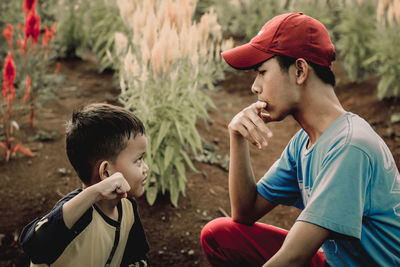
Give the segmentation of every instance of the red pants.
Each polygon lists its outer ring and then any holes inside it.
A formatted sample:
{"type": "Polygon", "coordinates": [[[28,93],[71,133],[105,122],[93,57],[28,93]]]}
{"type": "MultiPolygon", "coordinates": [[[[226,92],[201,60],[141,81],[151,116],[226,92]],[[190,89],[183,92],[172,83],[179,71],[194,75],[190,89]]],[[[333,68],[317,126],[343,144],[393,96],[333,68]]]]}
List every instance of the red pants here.
{"type": "MultiPolygon", "coordinates": [[[[245,225],[234,222],[231,218],[225,217],[223,218],[218,218],[210,222],[202,229],[201,236],[201,242],[203,250],[207,259],[212,266],[261,266],[279,250],[288,232],[286,230],[262,223],[256,223],[250,226],[245,225]]],[[[311,266],[325,266],[326,262],[324,252],[318,251],[312,260],[311,266]]]]}

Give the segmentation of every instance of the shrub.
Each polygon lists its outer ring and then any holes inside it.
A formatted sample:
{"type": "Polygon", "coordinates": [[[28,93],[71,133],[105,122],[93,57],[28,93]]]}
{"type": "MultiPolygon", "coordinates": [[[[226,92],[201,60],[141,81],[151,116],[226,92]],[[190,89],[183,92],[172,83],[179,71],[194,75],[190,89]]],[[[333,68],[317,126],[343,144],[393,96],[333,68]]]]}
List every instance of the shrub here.
{"type": "Polygon", "coordinates": [[[107,68],[113,69],[117,71],[118,65],[111,61],[109,56],[107,56],[107,51],[114,51],[114,32],[127,32],[122,20],[119,14],[119,10],[114,1],[97,0],[91,1],[92,5],[88,13],[88,24],[91,25],[88,29],[88,46],[96,55],[99,66],[99,72],[103,72],[107,68]]]}
{"type": "Polygon", "coordinates": [[[263,0],[237,0],[233,1],[215,1],[214,5],[223,30],[223,31],[234,36],[244,42],[248,41],[256,35],[266,21],[279,14],[284,10],[287,1],[263,0]]]}
{"type": "Polygon", "coordinates": [[[376,31],[375,22],[371,17],[374,12],[376,7],[372,1],[365,1],[361,4],[356,3],[353,1],[348,3],[346,7],[340,12],[339,19],[339,24],[333,29],[337,32],[338,38],[336,43],[336,47],[341,57],[341,62],[347,75],[350,80],[360,82],[364,80],[371,71],[365,61],[372,56],[372,51],[369,43],[371,40],[371,36],[374,36],[376,31]]]}
{"type": "Polygon", "coordinates": [[[379,99],[383,99],[385,97],[393,97],[398,99],[400,96],[400,67],[399,63],[400,53],[400,36],[399,32],[400,20],[400,10],[395,4],[396,1],[385,1],[379,0],[377,8],[378,29],[370,42],[370,47],[373,55],[367,60],[366,64],[375,71],[376,75],[379,79],[377,90],[377,95],[379,99]]]}
{"type": "Polygon", "coordinates": [[[58,45],[58,55],[64,57],[69,57],[78,56],[84,58],[88,51],[89,38],[87,26],[88,27],[92,26],[88,24],[88,17],[87,15],[91,8],[90,1],[72,0],[61,0],[54,6],[54,13],[57,20],[57,31],[56,42],[58,45]]]}
{"type": "Polygon", "coordinates": [[[146,196],[149,203],[153,204],[159,192],[163,194],[168,190],[172,204],[177,207],[179,193],[185,194],[186,175],[185,170],[185,163],[190,167],[195,170],[188,153],[188,149],[195,154],[203,149],[201,139],[195,125],[199,118],[207,122],[208,116],[207,109],[215,107],[212,101],[203,89],[213,83],[213,77],[218,76],[214,72],[222,68],[215,68],[220,62],[219,54],[221,50],[221,44],[225,49],[232,46],[232,41],[222,43],[222,37],[220,27],[216,22],[215,14],[211,11],[202,16],[199,23],[192,23],[191,18],[195,7],[186,1],[143,1],[135,2],[118,0],[122,19],[129,30],[128,37],[121,33],[116,33],[114,54],[120,63],[119,73],[121,90],[120,99],[124,106],[134,111],[144,121],[149,139],[146,160],[149,166],[149,182],[146,186],[146,196]]]}

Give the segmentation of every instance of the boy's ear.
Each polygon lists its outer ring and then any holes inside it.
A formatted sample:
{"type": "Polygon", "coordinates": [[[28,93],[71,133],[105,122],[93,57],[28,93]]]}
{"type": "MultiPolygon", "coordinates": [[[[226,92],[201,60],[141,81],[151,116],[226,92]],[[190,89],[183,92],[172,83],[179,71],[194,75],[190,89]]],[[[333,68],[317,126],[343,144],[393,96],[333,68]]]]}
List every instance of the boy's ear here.
{"type": "Polygon", "coordinates": [[[109,170],[109,165],[110,165],[108,161],[102,161],[99,166],[99,170],[98,175],[99,173],[100,180],[103,180],[107,178],[108,176],[109,178],[109,173],[108,168],[109,170]]]}
{"type": "Polygon", "coordinates": [[[303,84],[307,78],[309,69],[308,66],[308,64],[306,60],[302,58],[298,58],[295,63],[295,67],[296,83],[299,85],[303,84]]]}

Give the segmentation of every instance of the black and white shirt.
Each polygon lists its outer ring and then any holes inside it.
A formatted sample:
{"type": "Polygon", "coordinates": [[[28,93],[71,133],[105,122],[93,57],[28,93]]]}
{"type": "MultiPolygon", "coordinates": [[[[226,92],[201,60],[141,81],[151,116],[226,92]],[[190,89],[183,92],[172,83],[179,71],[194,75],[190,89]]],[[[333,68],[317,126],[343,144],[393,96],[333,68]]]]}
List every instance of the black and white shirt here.
{"type": "Polygon", "coordinates": [[[117,207],[119,216],[118,221],[113,220],[105,215],[95,206],[90,207],[71,229],[66,228],[63,218],[62,209],[63,204],[71,199],[82,191],[82,189],[77,189],[66,196],[57,203],[50,213],[43,217],[36,219],[24,228],[20,236],[20,242],[25,252],[30,258],[33,266],[41,264],[56,266],[148,266],[146,253],[147,254],[149,247],[145,234],[137,209],[137,205],[134,199],[130,198],[121,199],[117,207]]]}

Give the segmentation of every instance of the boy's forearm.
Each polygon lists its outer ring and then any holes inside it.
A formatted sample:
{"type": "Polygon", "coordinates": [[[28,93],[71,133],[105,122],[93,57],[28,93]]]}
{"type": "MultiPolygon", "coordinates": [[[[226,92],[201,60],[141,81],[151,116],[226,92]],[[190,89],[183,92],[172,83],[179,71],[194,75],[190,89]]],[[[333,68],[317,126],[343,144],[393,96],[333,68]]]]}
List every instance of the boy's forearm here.
{"type": "Polygon", "coordinates": [[[63,219],[65,224],[68,229],[71,229],[72,227],[80,218],[98,199],[99,194],[95,187],[92,186],[85,189],[73,198],[64,204],[62,208],[63,214],[63,219]]]}
{"type": "Polygon", "coordinates": [[[308,222],[298,221],[292,226],[281,248],[268,262],[263,265],[263,267],[274,266],[308,266],[314,256],[323,243],[330,236],[330,231],[326,229],[308,222]]]}
{"type": "Polygon", "coordinates": [[[250,211],[253,204],[254,205],[257,192],[256,188],[256,184],[250,161],[250,155],[247,140],[240,136],[230,133],[230,155],[229,178],[229,186],[230,200],[232,208],[232,219],[239,219],[242,214],[242,211],[250,211]]]}

